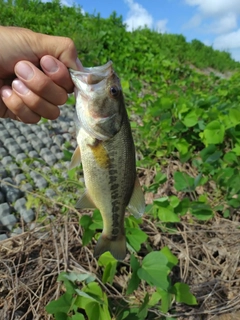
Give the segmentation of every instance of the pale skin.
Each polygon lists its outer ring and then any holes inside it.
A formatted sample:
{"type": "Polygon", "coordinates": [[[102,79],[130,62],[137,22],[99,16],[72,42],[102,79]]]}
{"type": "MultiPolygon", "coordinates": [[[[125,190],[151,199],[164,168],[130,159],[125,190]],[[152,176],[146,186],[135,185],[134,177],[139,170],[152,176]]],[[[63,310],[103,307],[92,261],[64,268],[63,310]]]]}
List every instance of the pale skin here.
{"type": "Polygon", "coordinates": [[[81,70],[82,66],[77,56],[77,51],[73,41],[69,38],[45,35],[22,28],[0,26],[0,43],[2,44],[0,50],[0,118],[9,118],[27,123],[37,123],[42,117],[53,120],[58,117],[60,112],[58,106],[64,104],[67,100],[68,96],[67,94],[73,92],[74,86],[69,73],[68,68],[77,70],[81,70]]]}

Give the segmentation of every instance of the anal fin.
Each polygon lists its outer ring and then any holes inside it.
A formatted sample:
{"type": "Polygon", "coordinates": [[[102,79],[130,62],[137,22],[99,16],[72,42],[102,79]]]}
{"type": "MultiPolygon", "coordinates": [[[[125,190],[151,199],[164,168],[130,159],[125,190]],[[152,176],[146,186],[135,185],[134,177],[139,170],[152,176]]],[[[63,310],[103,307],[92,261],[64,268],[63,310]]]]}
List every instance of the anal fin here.
{"type": "Polygon", "coordinates": [[[136,218],[140,218],[143,214],[145,210],[145,201],[143,192],[137,176],[135,182],[134,189],[129,203],[128,206],[128,208],[129,212],[133,214],[136,218]]]}
{"type": "Polygon", "coordinates": [[[96,207],[92,200],[88,194],[87,189],[82,196],[77,202],[75,207],[78,209],[96,209],[96,207]]]}

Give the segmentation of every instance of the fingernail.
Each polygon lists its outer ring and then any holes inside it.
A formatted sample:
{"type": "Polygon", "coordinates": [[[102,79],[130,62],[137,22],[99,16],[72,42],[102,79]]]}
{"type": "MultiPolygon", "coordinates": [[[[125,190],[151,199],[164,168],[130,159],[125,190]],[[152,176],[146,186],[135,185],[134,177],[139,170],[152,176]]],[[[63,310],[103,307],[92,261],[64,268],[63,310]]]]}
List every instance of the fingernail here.
{"type": "Polygon", "coordinates": [[[41,64],[42,68],[49,73],[54,73],[58,71],[59,67],[55,60],[50,57],[44,57],[44,59],[42,59],[41,64]]]}
{"type": "Polygon", "coordinates": [[[17,76],[25,80],[31,80],[33,78],[34,74],[34,72],[32,68],[27,63],[23,62],[18,62],[15,67],[15,72],[17,76]]]}
{"type": "Polygon", "coordinates": [[[11,96],[12,92],[13,91],[9,88],[3,88],[0,93],[1,93],[1,97],[3,98],[7,98],[11,96]]]}
{"type": "Polygon", "coordinates": [[[13,89],[17,92],[22,95],[26,95],[29,91],[29,90],[21,80],[20,80],[17,79],[13,81],[12,84],[13,89]]]}

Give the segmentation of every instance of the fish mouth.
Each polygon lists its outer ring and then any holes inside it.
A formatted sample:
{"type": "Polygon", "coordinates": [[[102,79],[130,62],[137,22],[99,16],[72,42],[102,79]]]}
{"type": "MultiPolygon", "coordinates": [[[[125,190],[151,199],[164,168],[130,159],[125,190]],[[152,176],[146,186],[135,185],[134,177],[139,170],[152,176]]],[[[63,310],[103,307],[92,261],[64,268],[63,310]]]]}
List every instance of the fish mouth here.
{"type": "Polygon", "coordinates": [[[76,100],[78,95],[82,96],[81,97],[81,104],[76,106],[77,119],[76,124],[78,127],[82,126],[89,135],[94,138],[103,141],[108,140],[112,135],[101,133],[91,127],[98,124],[103,124],[108,122],[112,120],[116,117],[116,114],[106,115],[91,114],[90,121],[89,118],[89,114],[84,114],[87,112],[89,104],[91,104],[94,96],[98,96],[98,100],[106,94],[106,90],[104,90],[107,84],[108,78],[112,76],[114,72],[112,65],[112,61],[108,61],[105,65],[94,67],[87,68],[83,67],[81,71],[69,69],[72,80],[75,85],[75,89],[74,89],[76,100]]]}
{"type": "Polygon", "coordinates": [[[88,85],[92,85],[97,84],[103,80],[109,77],[113,72],[112,65],[112,61],[108,61],[105,65],[95,67],[91,67],[87,68],[88,67],[83,67],[81,71],[70,69],[69,70],[72,77],[73,81],[78,88],[79,86],[79,82],[81,82],[88,85]]]}

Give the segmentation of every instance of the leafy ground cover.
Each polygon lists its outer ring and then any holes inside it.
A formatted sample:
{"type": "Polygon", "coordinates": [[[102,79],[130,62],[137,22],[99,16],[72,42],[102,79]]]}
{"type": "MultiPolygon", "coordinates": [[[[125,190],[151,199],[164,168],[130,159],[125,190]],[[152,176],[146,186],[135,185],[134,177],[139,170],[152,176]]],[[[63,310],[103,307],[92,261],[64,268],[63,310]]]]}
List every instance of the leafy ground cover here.
{"type": "MultiPolygon", "coordinates": [[[[25,26],[45,33],[71,36],[78,46],[80,58],[86,66],[99,65],[111,59],[122,81],[137,152],[138,175],[145,192],[147,207],[143,219],[137,220],[130,216],[126,217],[125,223],[129,254],[124,263],[118,263],[108,254],[102,255],[98,261],[92,257],[92,248],[102,227],[101,217],[98,211],[78,213],[74,208],[75,202],[83,188],[81,168],[69,171],[59,189],[58,183],[52,185],[57,195],[50,200],[39,190],[27,191],[28,205],[39,213],[44,205],[45,214],[38,215],[37,226],[33,231],[26,225],[24,234],[0,242],[1,287],[0,300],[0,310],[3,319],[12,319],[18,315],[21,319],[48,319],[65,320],[100,319],[161,319],[188,318],[211,319],[223,313],[236,313],[239,308],[239,280],[240,262],[239,258],[240,154],[239,63],[232,61],[228,53],[215,51],[196,40],[189,45],[181,35],[162,35],[147,29],[126,32],[121,19],[114,14],[108,19],[103,19],[99,16],[82,15],[79,8],[61,7],[57,1],[53,3],[41,3],[37,1],[2,1],[0,5],[2,24],[25,26]],[[208,76],[195,70],[192,65],[201,68],[211,67],[220,71],[233,70],[233,75],[228,79],[221,78],[213,72],[208,76]]],[[[65,143],[65,160],[69,160],[72,152],[71,144],[65,143]]],[[[61,175],[61,170],[51,169],[57,177],[61,175]]]]}

